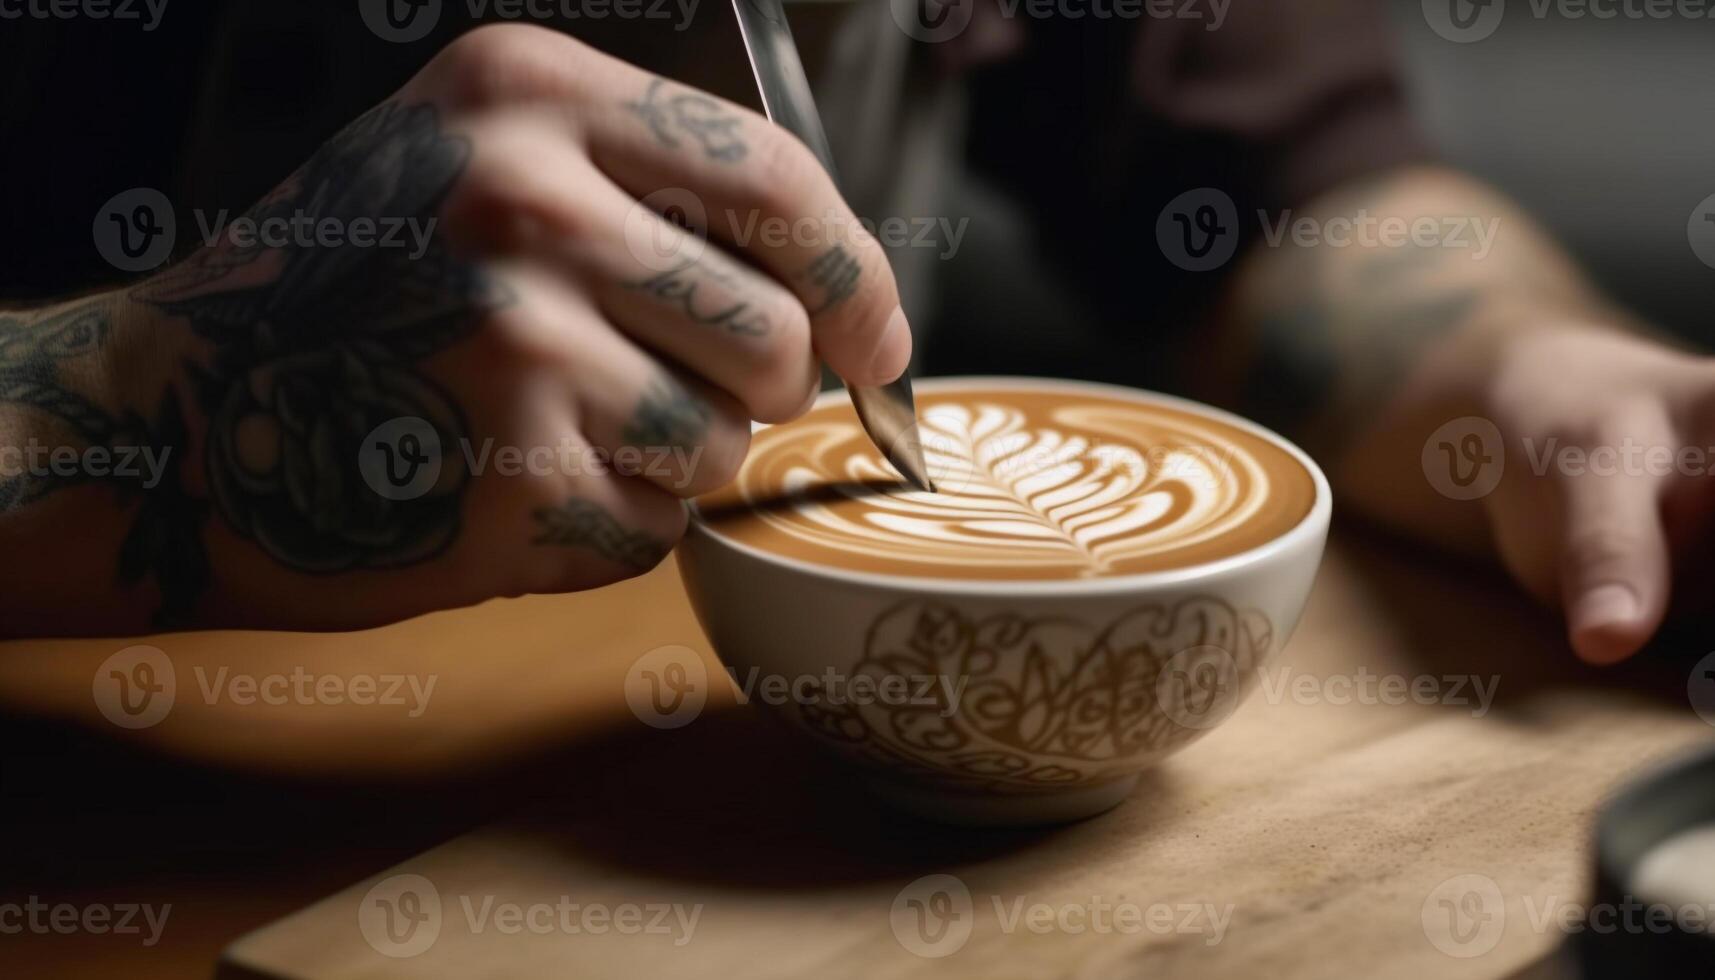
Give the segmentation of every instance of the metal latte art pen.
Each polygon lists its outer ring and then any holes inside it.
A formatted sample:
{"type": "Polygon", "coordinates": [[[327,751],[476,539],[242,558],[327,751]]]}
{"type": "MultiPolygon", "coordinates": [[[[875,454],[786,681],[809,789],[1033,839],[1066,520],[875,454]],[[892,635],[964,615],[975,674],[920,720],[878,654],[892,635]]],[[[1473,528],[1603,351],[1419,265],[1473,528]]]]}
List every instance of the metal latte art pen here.
{"type": "MultiPolygon", "coordinates": [[[[835,174],[830,148],[806,76],[779,0],[733,0],[741,31],[768,118],[800,138],[812,150],[831,177],[835,174]]],[[[854,405],[867,434],[895,468],[920,490],[931,492],[935,489],[927,470],[908,372],[892,383],[878,387],[847,385],[854,405]]]]}

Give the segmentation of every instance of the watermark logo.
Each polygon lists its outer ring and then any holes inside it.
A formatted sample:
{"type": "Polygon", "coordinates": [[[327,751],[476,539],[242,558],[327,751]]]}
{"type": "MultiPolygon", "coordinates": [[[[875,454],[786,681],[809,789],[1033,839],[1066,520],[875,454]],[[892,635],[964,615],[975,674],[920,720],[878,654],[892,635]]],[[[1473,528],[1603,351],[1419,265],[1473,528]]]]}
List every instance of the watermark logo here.
{"type": "MultiPolygon", "coordinates": [[[[347,217],[314,214],[300,208],[288,213],[242,214],[234,218],[227,208],[213,213],[200,209],[192,212],[201,246],[212,249],[227,245],[240,251],[294,249],[329,249],[398,250],[414,261],[425,257],[433,243],[438,219],[413,216],[360,215],[347,217]]],[[[98,252],[117,269],[128,272],[149,272],[168,260],[177,241],[178,219],[170,201],[158,189],[136,188],[112,197],[97,213],[92,231],[98,252]]]]}
{"type": "Polygon", "coordinates": [[[1690,247],[1700,262],[1711,268],[1715,268],[1715,194],[1711,194],[1700,202],[1693,210],[1687,224],[1687,236],[1690,247]]]}
{"type": "Polygon", "coordinates": [[[92,685],[93,699],[100,713],[116,726],[127,729],[148,729],[164,720],[174,705],[177,689],[176,674],[173,663],[162,649],[148,645],[134,645],[118,651],[106,659],[96,670],[92,685]]]}
{"type": "MultiPolygon", "coordinates": [[[[540,22],[622,20],[673,21],[671,29],[682,32],[691,26],[699,0],[466,0],[464,5],[471,20],[535,21],[540,22]]],[[[443,0],[360,0],[360,12],[365,23],[378,38],[394,43],[411,43],[425,38],[439,23],[443,0]]]]}
{"type": "Polygon", "coordinates": [[[373,950],[391,958],[411,958],[429,950],[448,927],[463,929],[472,935],[496,934],[500,936],[597,935],[615,934],[630,937],[662,937],[678,948],[691,942],[705,905],[661,902],[584,903],[562,894],[552,901],[510,902],[495,894],[457,894],[445,900],[430,880],[419,874],[397,874],[382,880],[367,892],[358,906],[359,929],[373,950]]]}
{"type": "Polygon", "coordinates": [[[709,690],[708,672],[702,657],[693,649],[680,645],[666,645],[649,651],[635,661],[627,674],[624,689],[626,702],[635,716],[649,726],[661,729],[677,729],[689,724],[699,716],[707,701],[709,690]]]}
{"type": "Polygon", "coordinates": [[[647,271],[659,273],[673,271],[700,260],[707,246],[708,218],[707,209],[699,196],[684,188],[670,187],[657,190],[641,198],[628,212],[623,225],[624,240],[631,255],[647,271]]]}
{"type": "MultiPolygon", "coordinates": [[[[1535,20],[1554,18],[1572,21],[1589,19],[1601,21],[1624,20],[1681,20],[1704,21],[1715,19],[1715,4],[1708,0],[1529,0],[1525,14],[1535,20]]],[[[1500,24],[1505,12],[1505,0],[1423,0],[1423,13],[1428,24],[1441,38],[1458,43],[1481,41],[1493,34],[1500,24]]]]}
{"type": "Polygon", "coordinates": [[[897,26],[914,40],[927,43],[940,43],[958,37],[968,28],[977,0],[889,0],[890,11],[897,26]]]}
{"type": "Polygon", "coordinates": [[[366,942],[379,953],[390,958],[410,958],[427,951],[438,939],[442,925],[442,902],[438,891],[430,880],[418,874],[395,874],[377,883],[363,896],[358,909],[358,926],[366,942]]]}
{"type": "Polygon", "coordinates": [[[799,705],[854,707],[885,706],[896,709],[920,709],[933,712],[943,719],[959,713],[964,693],[970,681],[969,676],[934,673],[867,673],[847,674],[828,667],[818,674],[804,673],[793,675],[766,673],[754,666],[741,673],[736,667],[727,666],[727,672],[740,705],[755,701],[772,706],[799,705]]]}
{"type": "Polygon", "coordinates": [[[92,227],[94,245],[103,259],[120,271],[131,273],[152,271],[162,265],[172,254],[176,241],[176,218],[171,202],[157,189],[143,187],[124,191],[109,199],[98,211],[92,227]]]}
{"type": "Polygon", "coordinates": [[[1505,14],[1505,0],[1422,0],[1422,10],[1426,22],[1435,33],[1444,39],[1456,43],[1472,43],[1488,38],[1499,26],[1505,14]]]}
{"type": "MultiPolygon", "coordinates": [[[[1082,21],[1190,20],[1202,22],[1206,31],[1216,31],[1225,23],[1232,0],[1064,0],[997,0],[991,12],[1006,20],[1028,19],[1082,21]]],[[[937,44],[961,35],[970,25],[975,0],[889,0],[895,23],[909,36],[919,41],[937,44]]]]}
{"type": "MultiPolygon", "coordinates": [[[[491,474],[501,478],[602,477],[614,474],[629,477],[646,477],[664,486],[683,489],[694,480],[706,446],[620,446],[610,449],[566,437],[557,443],[526,446],[502,444],[490,436],[477,443],[465,437],[456,440],[457,454],[450,456],[434,424],[419,417],[399,417],[380,424],[367,435],[358,448],[358,469],[367,486],[387,500],[404,501],[418,499],[442,485],[448,458],[461,466],[455,472],[480,478],[491,474]]],[[[0,475],[4,475],[5,449],[0,446],[0,475]]]]}
{"type": "Polygon", "coordinates": [[[1687,681],[1687,697],[1692,708],[1705,723],[1715,727],[1715,652],[1710,652],[1700,659],[1689,674],[1687,681]]]}
{"type": "Polygon", "coordinates": [[[728,208],[711,216],[702,199],[684,188],[663,188],[644,197],[627,213],[623,232],[628,250],[641,267],[652,273],[676,273],[701,259],[711,228],[720,226],[720,237],[743,249],[759,245],[773,249],[794,246],[812,252],[839,246],[866,248],[873,242],[891,251],[933,249],[943,261],[955,257],[969,228],[970,217],[892,215],[877,219],[853,216],[831,208],[820,214],[789,218],[752,209],[728,208]]]}
{"type": "Polygon", "coordinates": [[[1486,954],[1498,944],[1505,930],[1506,915],[1504,897],[1496,882],[1485,875],[1470,873],[1448,878],[1435,887],[1426,897],[1421,907],[1421,924],[1426,937],[1437,950],[1456,958],[1471,958],[1486,954]]]}
{"type": "Polygon", "coordinates": [[[1450,499],[1464,501],[1486,496],[1499,484],[1505,468],[1505,448],[1499,431],[1493,422],[1481,417],[1469,416],[1449,421],[1436,429],[1425,442],[1420,455],[1420,463],[1426,479],[1437,492],[1450,499]]]}
{"type": "Polygon", "coordinates": [[[375,35],[383,40],[395,43],[411,43],[425,38],[438,23],[442,8],[442,0],[359,0],[360,12],[363,21],[375,35]]]}
{"type": "MultiPolygon", "coordinates": [[[[1627,436],[1610,443],[1591,443],[1579,440],[1564,441],[1557,435],[1542,437],[1528,435],[1512,440],[1518,455],[1513,459],[1538,478],[1552,474],[1570,478],[1653,477],[1706,478],[1715,473],[1715,446],[1646,442],[1627,436]]],[[[1422,449],[1421,464],[1426,478],[1440,494],[1456,500],[1469,500],[1488,495],[1500,482],[1509,457],[1499,429],[1488,419],[1470,416],[1448,421],[1429,436],[1422,449]]]]}
{"type": "MultiPolygon", "coordinates": [[[[405,708],[407,718],[419,718],[427,709],[438,681],[438,675],[356,673],[348,676],[313,672],[299,665],[289,671],[264,674],[236,673],[228,665],[212,670],[196,664],[190,670],[195,685],[185,689],[210,707],[224,701],[240,706],[343,705],[405,708]]],[[[116,726],[129,729],[149,728],[163,721],[179,699],[177,668],[165,652],[154,646],[136,645],[117,651],[98,667],[92,682],[92,694],[99,712],[116,726]]]]}
{"type": "Polygon", "coordinates": [[[298,207],[289,213],[232,216],[230,210],[223,209],[211,215],[200,208],[193,212],[201,242],[205,247],[214,248],[225,242],[240,250],[271,249],[382,249],[403,251],[410,260],[420,260],[430,249],[438,222],[435,217],[363,215],[344,217],[314,214],[298,207]]]}
{"type": "Polygon", "coordinates": [[[958,952],[969,940],[978,915],[992,915],[994,924],[1002,934],[1133,935],[1201,935],[1205,946],[1221,943],[1236,907],[1206,903],[1154,903],[1146,905],[1096,894],[1070,901],[1031,901],[1027,894],[986,894],[975,900],[966,884],[956,876],[936,873],[912,881],[897,894],[890,909],[890,925],[899,944],[909,952],[925,958],[942,958],[958,952]]]}
{"type": "Polygon", "coordinates": [[[1185,191],[1168,202],[1159,215],[1156,224],[1156,237],[1163,255],[1176,266],[1187,271],[1202,272],[1219,268],[1231,260],[1236,251],[1240,235],[1238,212],[1233,198],[1217,188],[1204,187],[1185,191]]]}
{"type": "Polygon", "coordinates": [[[895,938],[906,951],[925,958],[940,958],[954,954],[968,942],[974,926],[975,912],[971,892],[960,878],[946,874],[933,874],[917,878],[898,893],[890,908],[890,924],[895,938]]]}
{"type": "Polygon", "coordinates": [[[442,449],[439,433],[431,423],[419,417],[393,418],[379,425],[364,438],[358,453],[359,472],[367,485],[377,494],[388,500],[401,501],[416,499],[430,492],[440,480],[442,469],[442,449]]]}
{"type": "Polygon", "coordinates": [[[1202,645],[1181,650],[1165,664],[1157,675],[1155,691],[1157,702],[1164,714],[1181,727],[1197,730],[1211,729],[1223,721],[1237,708],[1242,690],[1240,674],[1235,659],[1226,651],[1215,646],[1202,645]]]}

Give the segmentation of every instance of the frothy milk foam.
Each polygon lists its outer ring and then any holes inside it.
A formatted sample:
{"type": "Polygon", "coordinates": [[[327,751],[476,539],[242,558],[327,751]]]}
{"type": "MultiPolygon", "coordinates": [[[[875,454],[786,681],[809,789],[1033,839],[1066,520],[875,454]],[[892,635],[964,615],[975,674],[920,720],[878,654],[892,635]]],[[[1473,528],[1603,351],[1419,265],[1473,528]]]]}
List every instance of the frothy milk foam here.
{"type": "Polygon", "coordinates": [[[833,399],[798,421],[761,430],[736,481],[697,502],[711,528],[744,544],[813,563],[886,574],[969,579],[1081,579],[1177,568],[1238,554],[1282,535],[1305,518],[1316,498],[1311,475],[1291,454],[1268,440],[1204,414],[1099,391],[996,387],[925,393],[918,399],[922,438],[938,493],[918,492],[904,485],[865,435],[850,404],[833,399]]]}

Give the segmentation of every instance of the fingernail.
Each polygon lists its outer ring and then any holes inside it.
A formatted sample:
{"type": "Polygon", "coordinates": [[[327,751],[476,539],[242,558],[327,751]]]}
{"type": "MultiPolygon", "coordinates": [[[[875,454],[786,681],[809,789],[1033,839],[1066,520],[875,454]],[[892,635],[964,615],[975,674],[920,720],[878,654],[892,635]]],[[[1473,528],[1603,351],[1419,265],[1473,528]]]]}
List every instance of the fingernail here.
{"type": "Polygon", "coordinates": [[[909,364],[911,353],[911,335],[909,325],[902,307],[896,307],[885,327],[870,365],[870,375],[875,384],[886,384],[896,379],[904,373],[909,364]]]}
{"type": "Polygon", "coordinates": [[[1583,634],[1629,623],[1638,617],[1640,609],[1637,597],[1631,589],[1622,585],[1611,584],[1601,586],[1586,593],[1574,604],[1569,617],[1573,634],[1583,634]]]}

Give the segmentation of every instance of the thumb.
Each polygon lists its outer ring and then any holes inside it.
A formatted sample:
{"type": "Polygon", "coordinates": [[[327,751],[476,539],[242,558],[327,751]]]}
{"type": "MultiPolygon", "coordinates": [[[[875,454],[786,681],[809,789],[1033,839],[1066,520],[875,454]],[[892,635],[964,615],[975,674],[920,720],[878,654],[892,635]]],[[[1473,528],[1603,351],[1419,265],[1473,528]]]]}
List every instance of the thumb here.
{"type": "Polygon", "coordinates": [[[1659,479],[1643,475],[1587,473],[1564,479],[1560,485],[1564,507],[1560,567],[1563,600],[1572,647],[1581,660],[1598,664],[1614,663],[1634,655],[1655,632],[1664,618],[1670,589],[1668,549],[1659,511],[1659,479]]]}

